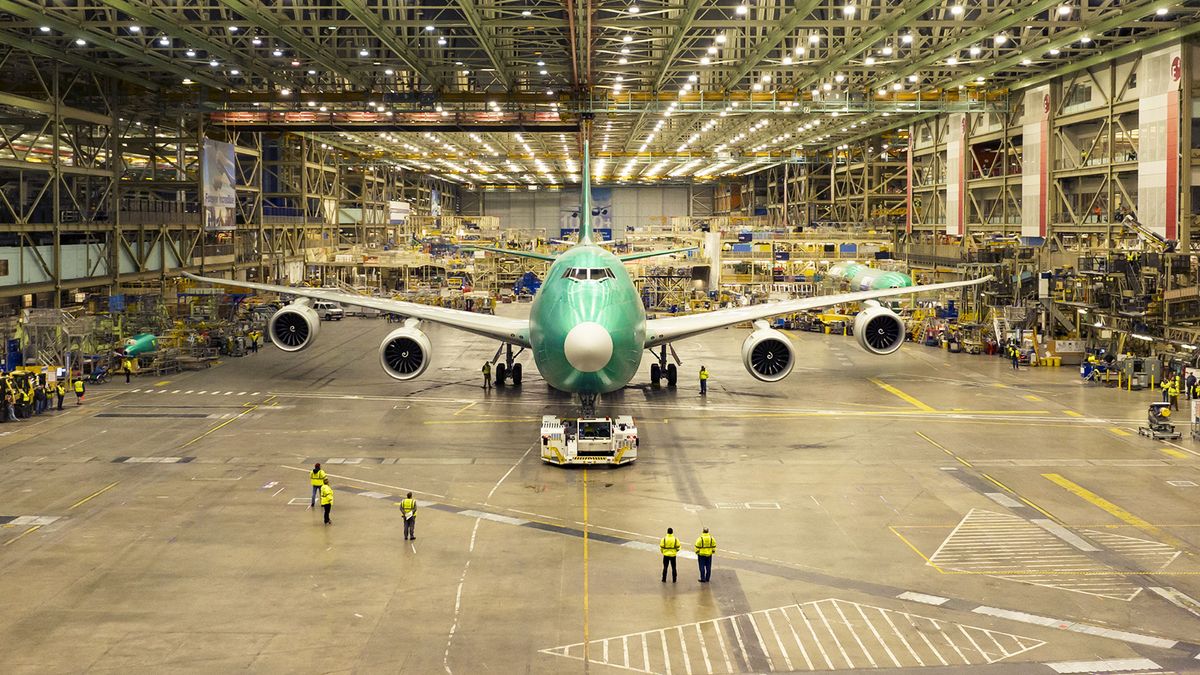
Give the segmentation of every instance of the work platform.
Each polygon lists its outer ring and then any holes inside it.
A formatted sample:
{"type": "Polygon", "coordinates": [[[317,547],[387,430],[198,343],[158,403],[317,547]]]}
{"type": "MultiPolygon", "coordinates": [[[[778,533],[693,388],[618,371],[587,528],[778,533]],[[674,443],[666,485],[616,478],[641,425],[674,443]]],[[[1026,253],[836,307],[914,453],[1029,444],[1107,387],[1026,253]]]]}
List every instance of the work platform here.
{"type": "Polygon", "coordinates": [[[648,385],[648,361],[632,385],[600,400],[599,416],[629,415],[638,423],[638,460],[616,470],[566,469],[539,460],[542,416],[572,414],[577,402],[544,386],[527,360],[523,386],[482,390],[478,367],[496,351],[488,340],[432,327],[433,364],[421,379],[399,384],[380,372],[373,356],[389,326],[381,320],[352,318],[324,326],[316,344],[299,355],[269,349],[198,372],[91,387],[84,406],[0,429],[0,465],[9,486],[0,497],[0,587],[6,671],[288,671],[573,673],[588,672],[699,673],[932,668],[940,672],[1049,673],[1129,667],[1125,672],[1195,670],[1200,624],[1188,602],[1200,596],[1200,445],[1189,437],[1166,444],[1136,435],[1152,393],[1083,386],[1073,368],[1012,369],[1006,360],[908,345],[888,359],[862,353],[849,337],[789,332],[804,360],[791,376],[774,386],[756,382],[739,363],[743,330],[725,330],[675,344],[686,373],[704,363],[711,374],[706,398],[688,378],[673,389],[648,385]],[[336,492],[330,527],[311,509],[308,470],[321,461],[336,492]],[[661,583],[658,542],[670,526],[684,544],[677,583],[661,583]],[[706,526],[719,544],[711,583],[699,585],[691,545],[706,526]],[[404,541],[397,503],[411,490],[419,503],[415,541],[404,541]]]}

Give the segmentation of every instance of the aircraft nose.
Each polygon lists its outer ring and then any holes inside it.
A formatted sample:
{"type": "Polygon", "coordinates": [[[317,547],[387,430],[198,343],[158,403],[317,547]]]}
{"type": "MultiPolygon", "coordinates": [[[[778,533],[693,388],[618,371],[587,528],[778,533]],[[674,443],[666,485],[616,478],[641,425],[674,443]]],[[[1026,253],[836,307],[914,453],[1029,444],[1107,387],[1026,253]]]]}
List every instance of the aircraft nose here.
{"type": "Polygon", "coordinates": [[[573,327],[565,338],[564,353],[569,363],[577,370],[584,372],[597,372],[606,366],[610,360],[613,352],[613,344],[611,336],[603,326],[594,322],[583,322],[573,327]]]}

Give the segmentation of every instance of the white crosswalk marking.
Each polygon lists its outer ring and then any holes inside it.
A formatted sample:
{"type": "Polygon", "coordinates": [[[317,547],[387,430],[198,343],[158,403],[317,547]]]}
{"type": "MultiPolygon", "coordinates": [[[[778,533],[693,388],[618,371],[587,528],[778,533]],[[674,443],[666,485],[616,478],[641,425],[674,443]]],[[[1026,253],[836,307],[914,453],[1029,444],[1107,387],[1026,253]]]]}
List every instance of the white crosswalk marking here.
{"type": "MultiPolygon", "coordinates": [[[[946,570],[974,572],[1012,581],[1119,600],[1130,601],[1144,589],[1134,578],[1091,557],[1078,546],[1080,542],[1092,548],[1086,541],[1068,532],[1078,542],[1074,544],[1049,530],[1018,516],[973,508],[946,538],[930,558],[930,564],[946,570]]],[[[1138,564],[1138,571],[1154,572],[1163,570],[1181,554],[1179,550],[1162,543],[1101,531],[1084,529],[1079,534],[1106,550],[1119,553],[1138,564]]]]}
{"type": "Polygon", "coordinates": [[[247,393],[244,391],[240,392],[238,392],[237,395],[240,396],[244,395],[247,393]]]}
{"type": "MultiPolygon", "coordinates": [[[[1031,651],[1045,643],[1040,640],[839,599],[825,599],[595,640],[589,643],[590,661],[635,672],[661,675],[826,670],[856,669],[868,666],[906,668],[939,665],[950,667],[990,664],[1031,651]],[[831,657],[830,650],[841,653],[841,658],[831,657]]],[[[548,654],[583,661],[583,642],[542,650],[548,654]]]]}
{"type": "Polygon", "coordinates": [[[140,388],[135,388],[131,390],[131,393],[137,393],[141,391],[140,388]]]}
{"type": "Polygon", "coordinates": [[[186,394],[192,394],[194,390],[186,390],[188,391],[184,392],[186,394]]]}
{"type": "Polygon", "coordinates": [[[181,390],[175,390],[171,391],[172,394],[176,394],[180,393],[181,390]]]}
{"type": "Polygon", "coordinates": [[[251,393],[251,396],[256,396],[260,394],[260,392],[256,391],[251,393]]]}

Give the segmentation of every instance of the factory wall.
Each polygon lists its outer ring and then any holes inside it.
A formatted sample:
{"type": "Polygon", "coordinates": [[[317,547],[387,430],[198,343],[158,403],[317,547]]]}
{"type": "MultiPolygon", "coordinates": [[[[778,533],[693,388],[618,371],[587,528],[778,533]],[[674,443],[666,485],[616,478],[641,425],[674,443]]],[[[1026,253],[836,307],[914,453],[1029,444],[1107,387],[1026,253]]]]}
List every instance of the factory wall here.
{"type": "MultiPolygon", "coordinates": [[[[543,236],[558,237],[565,213],[569,214],[579,207],[580,191],[576,189],[553,192],[548,191],[526,192],[480,192],[463,194],[463,214],[497,216],[502,229],[523,230],[543,236]]],[[[666,224],[671,217],[688,215],[689,195],[687,187],[613,187],[611,191],[611,217],[615,235],[629,228],[666,224]]],[[[602,205],[602,191],[608,188],[599,188],[594,191],[594,205],[602,205]]]]}

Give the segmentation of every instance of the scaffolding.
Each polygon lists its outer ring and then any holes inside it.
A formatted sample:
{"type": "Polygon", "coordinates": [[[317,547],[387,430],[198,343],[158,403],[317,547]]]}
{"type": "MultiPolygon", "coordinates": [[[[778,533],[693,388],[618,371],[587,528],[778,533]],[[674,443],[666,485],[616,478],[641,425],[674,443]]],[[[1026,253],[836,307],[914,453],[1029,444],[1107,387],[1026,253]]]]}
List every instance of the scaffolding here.
{"type": "Polygon", "coordinates": [[[94,337],[96,317],[86,316],[82,308],[67,309],[36,308],[24,310],[21,321],[24,331],[23,359],[26,364],[36,364],[44,366],[66,365],[81,362],[85,353],[96,349],[94,337]]]}

